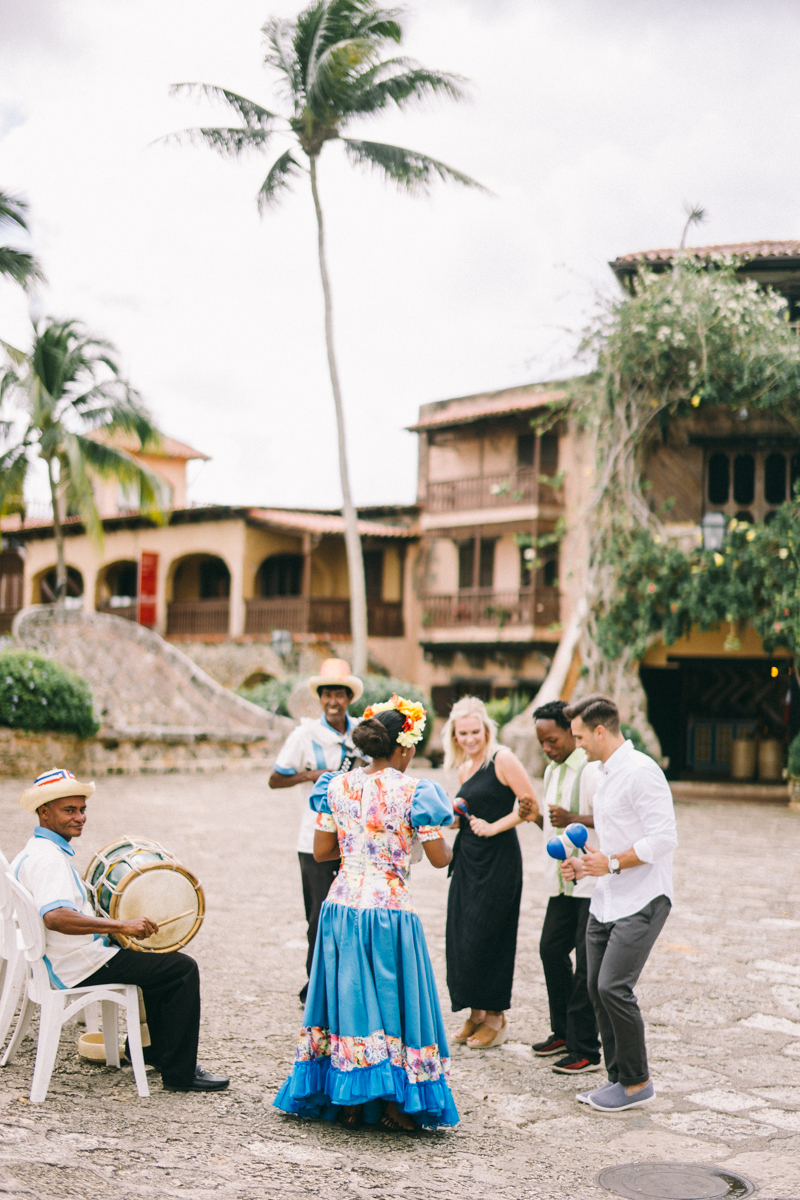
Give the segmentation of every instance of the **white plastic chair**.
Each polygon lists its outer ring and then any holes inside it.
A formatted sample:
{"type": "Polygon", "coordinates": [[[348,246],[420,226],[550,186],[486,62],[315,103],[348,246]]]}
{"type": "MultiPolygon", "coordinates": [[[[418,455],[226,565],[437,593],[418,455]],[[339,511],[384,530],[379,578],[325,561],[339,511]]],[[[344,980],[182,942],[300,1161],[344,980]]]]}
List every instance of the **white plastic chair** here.
{"type": "Polygon", "coordinates": [[[0,1047],[4,1044],[12,1025],[17,1008],[22,1004],[25,989],[26,965],[21,949],[18,931],[14,919],[14,895],[10,885],[9,863],[0,852],[0,954],[3,960],[0,970],[0,1047]]]}
{"type": "Polygon", "coordinates": [[[125,1007],[129,1051],[138,1093],[142,1097],[149,1096],[140,1032],[138,992],[136,985],[113,984],[61,989],[52,987],[43,959],[45,951],[45,929],[34,902],[25,888],[8,874],[7,879],[14,895],[15,919],[20,936],[20,946],[27,970],[26,993],[17,1027],[0,1065],[11,1062],[28,1029],[35,1005],[40,1007],[39,1030],[36,1058],[30,1094],[31,1103],[42,1103],[46,1097],[57,1053],[62,1026],[91,1002],[101,1002],[106,1064],[120,1067],[119,1051],[118,1008],[125,1007]]]}

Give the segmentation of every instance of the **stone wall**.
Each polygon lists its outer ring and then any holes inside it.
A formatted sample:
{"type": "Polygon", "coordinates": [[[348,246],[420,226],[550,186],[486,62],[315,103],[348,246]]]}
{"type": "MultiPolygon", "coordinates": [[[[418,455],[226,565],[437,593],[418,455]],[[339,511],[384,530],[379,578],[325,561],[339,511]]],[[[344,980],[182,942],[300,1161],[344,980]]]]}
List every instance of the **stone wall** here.
{"type": "Polygon", "coordinates": [[[31,780],[47,769],[59,766],[72,770],[77,776],[91,779],[108,775],[215,772],[235,772],[270,769],[285,736],[283,727],[264,737],[170,737],[139,739],[100,735],[86,741],[73,735],[48,732],[36,733],[0,728],[0,776],[31,780]]]}

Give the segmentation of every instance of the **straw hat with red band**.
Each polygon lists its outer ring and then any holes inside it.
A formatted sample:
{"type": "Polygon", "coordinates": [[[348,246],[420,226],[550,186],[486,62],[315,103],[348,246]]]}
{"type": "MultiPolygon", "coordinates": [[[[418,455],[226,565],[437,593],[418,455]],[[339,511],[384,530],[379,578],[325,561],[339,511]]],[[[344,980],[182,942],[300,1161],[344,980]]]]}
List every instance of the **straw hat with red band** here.
{"type": "Polygon", "coordinates": [[[320,673],[310,678],[307,684],[310,691],[316,695],[321,687],[336,688],[341,687],[348,688],[352,693],[352,701],[356,701],[363,694],[363,685],[362,680],[350,673],[350,665],[347,661],[336,658],[332,658],[323,661],[320,667],[320,673]]]}
{"type": "Polygon", "coordinates": [[[57,768],[44,773],[35,780],[33,786],[25,790],[19,797],[18,802],[22,808],[33,814],[43,805],[59,798],[78,796],[88,799],[96,791],[94,782],[84,783],[76,779],[73,773],[63,768],[57,768]]]}

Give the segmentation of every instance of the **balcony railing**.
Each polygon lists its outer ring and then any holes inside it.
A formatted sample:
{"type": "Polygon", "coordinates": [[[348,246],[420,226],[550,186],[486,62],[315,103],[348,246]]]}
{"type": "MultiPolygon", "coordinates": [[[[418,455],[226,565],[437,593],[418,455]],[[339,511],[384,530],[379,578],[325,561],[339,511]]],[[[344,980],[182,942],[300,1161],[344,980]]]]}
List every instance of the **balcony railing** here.
{"type": "Polygon", "coordinates": [[[135,599],[126,604],[121,604],[101,603],[97,605],[96,611],[136,622],[138,619],[138,603],[135,599]]]}
{"type": "Polygon", "coordinates": [[[173,601],[168,604],[167,635],[195,635],[199,636],[220,635],[227,635],[229,631],[230,605],[228,598],[173,601]]]}
{"type": "Polygon", "coordinates": [[[490,589],[466,589],[456,594],[428,596],[422,600],[422,621],[424,626],[442,628],[477,626],[504,628],[516,626],[547,626],[559,621],[559,590],[553,587],[536,588],[535,599],[529,588],[511,592],[496,592],[490,589]],[[531,608],[535,608],[535,619],[531,608]]]}
{"type": "MultiPolygon", "coordinates": [[[[350,636],[350,599],[314,597],[287,597],[256,598],[246,601],[245,634],[269,634],[275,629],[286,629],[294,633],[313,633],[350,636]]],[[[368,601],[368,635],[375,637],[402,637],[404,632],[402,606],[399,602],[368,601]]]]}
{"type": "MultiPolygon", "coordinates": [[[[429,483],[427,488],[426,509],[431,513],[499,508],[517,505],[529,505],[535,502],[535,472],[525,469],[505,474],[466,478],[445,482],[429,483]]],[[[542,506],[559,506],[563,503],[562,490],[540,482],[538,500],[542,506]]]]}

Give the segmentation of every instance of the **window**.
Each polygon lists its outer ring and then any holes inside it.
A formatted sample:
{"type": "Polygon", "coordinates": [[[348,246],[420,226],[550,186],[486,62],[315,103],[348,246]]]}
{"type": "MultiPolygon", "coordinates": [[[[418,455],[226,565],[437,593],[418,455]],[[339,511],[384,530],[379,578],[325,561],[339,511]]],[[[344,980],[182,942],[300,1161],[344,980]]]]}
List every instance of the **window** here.
{"type": "Polygon", "coordinates": [[[548,475],[553,475],[558,471],[559,457],[559,439],[556,433],[546,433],[541,436],[540,467],[542,473],[548,475]]]}
{"type": "Polygon", "coordinates": [[[734,500],[738,505],[751,505],[755,497],[755,460],[753,454],[739,454],[734,458],[733,469],[733,486],[734,500]]]}
{"type": "Polygon", "coordinates": [[[708,499],[710,503],[717,505],[727,504],[729,498],[730,486],[729,455],[721,453],[715,453],[710,456],[708,467],[708,499]]]}
{"type": "Polygon", "coordinates": [[[774,505],[783,503],[786,498],[786,457],[780,453],[773,453],[767,456],[764,466],[764,496],[767,503],[774,505]]]}
{"type": "Polygon", "coordinates": [[[258,580],[258,592],[263,597],[286,596],[300,596],[302,589],[303,556],[294,554],[279,554],[267,558],[260,566],[258,580]]]}
{"type": "Polygon", "coordinates": [[[384,552],[380,550],[367,550],[363,554],[367,600],[380,601],[383,597],[383,582],[384,552]]]}
{"type": "Polygon", "coordinates": [[[458,584],[459,590],[469,589],[473,587],[474,573],[474,557],[475,543],[473,538],[469,541],[460,543],[458,548],[459,568],[459,579],[458,584]]]}
{"type": "Polygon", "coordinates": [[[208,558],[199,563],[199,585],[200,599],[229,598],[230,586],[230,575],[227,567],[221,559],[215,558],[208,558]]]}
{"type": "Polygon", "coordinates": [[[473,539],[469,541],[460,543],[458,548],[459,554],[459,590],[471,589],[474,585],[475,547],[476,540],[479,542],[478,576],[478,586],[483,589],[492,589],[494,582],[494,563],[495,543],[493,539],[473,539]]]}
{"type": "Polygon", "coordinates": [[[534,460],[534,452],[535,438],[533,434],[518,435],[517,442],[517,463],[519,467],[529,467],[533,466],[534,460]]]}
{"type": "Polygon", "coordinates": [[[541,570],[541,577],[543,586],[548,587],[556,587],[558,584],[558,559],[552,556],[545,561],[541,570]]]}

